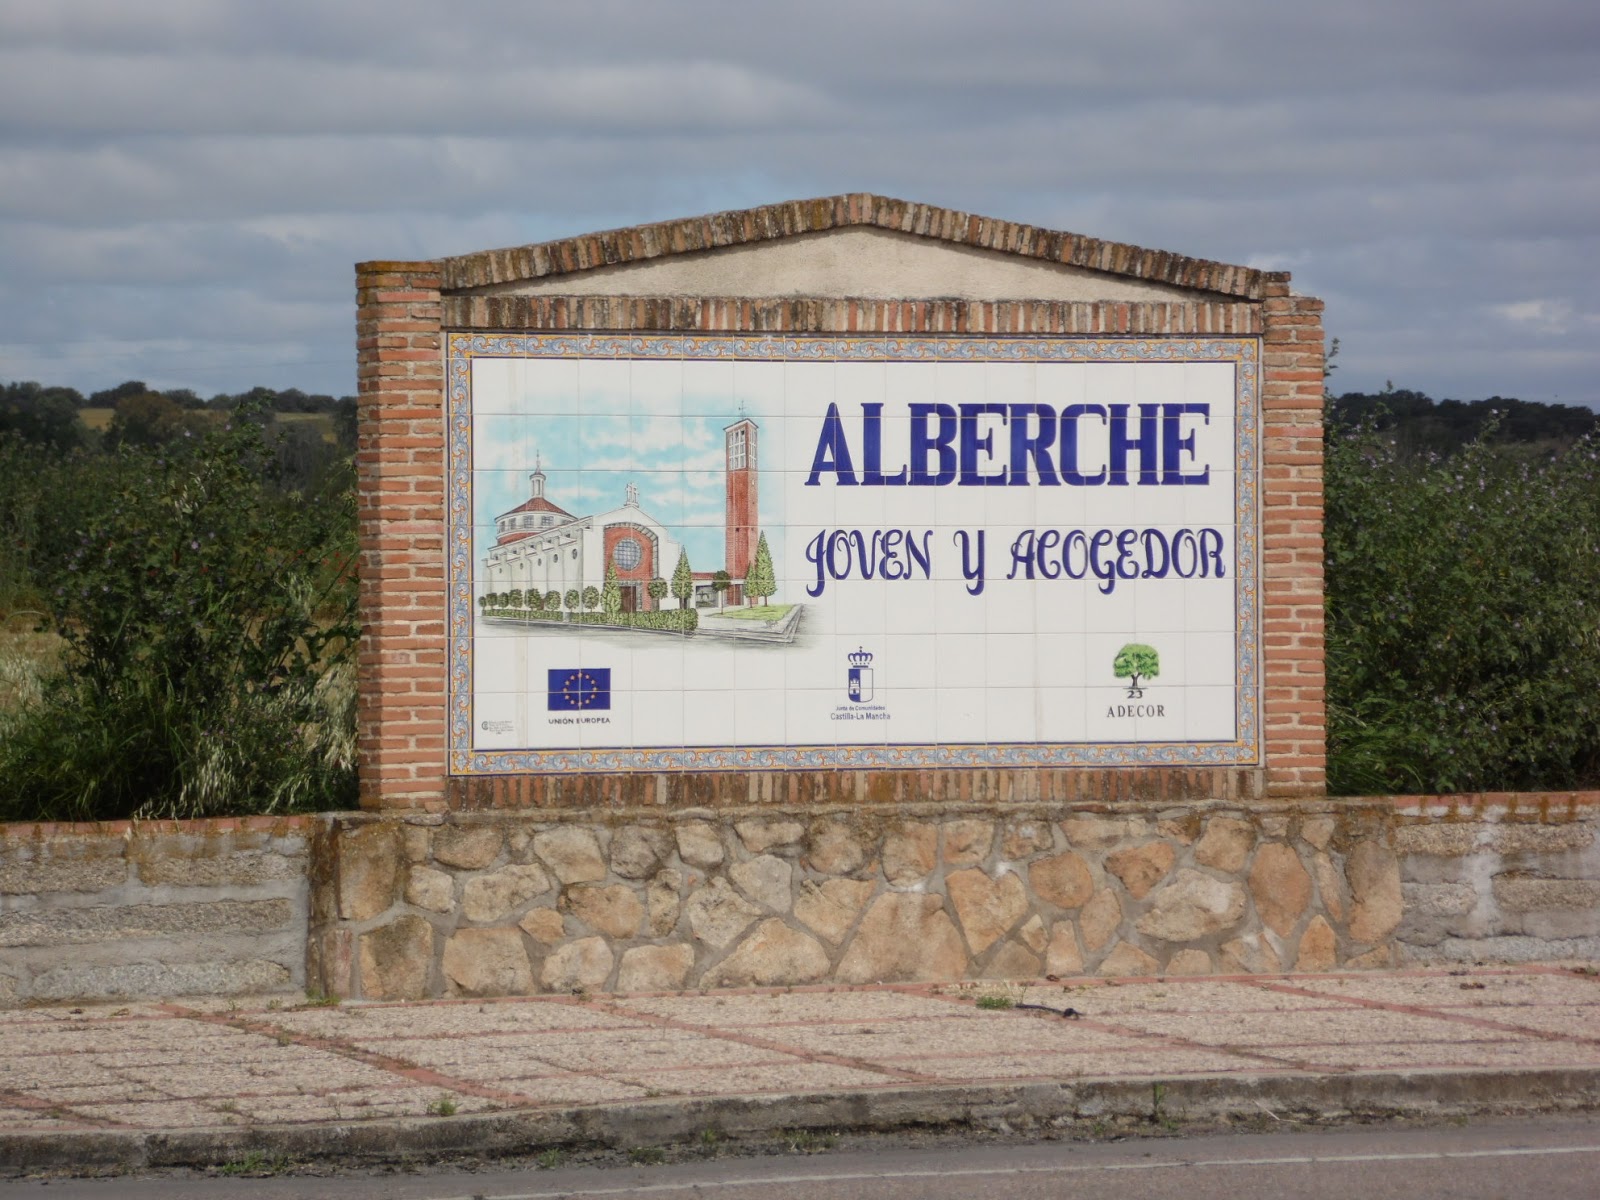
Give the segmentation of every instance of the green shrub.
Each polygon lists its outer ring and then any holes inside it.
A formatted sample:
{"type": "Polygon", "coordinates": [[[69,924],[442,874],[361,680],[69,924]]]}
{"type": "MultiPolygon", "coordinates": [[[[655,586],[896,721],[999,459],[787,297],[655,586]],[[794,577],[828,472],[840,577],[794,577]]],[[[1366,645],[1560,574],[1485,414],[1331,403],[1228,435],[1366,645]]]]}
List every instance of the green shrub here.
{"type": "Polygon", "coordinates": [[[52,478],[51,506],[40,513],[35,578],[66,648],[61,671],[43,680],[36,698],[0,720],[0,820],[89,820],[295,811],[348,807],[354,802],[354,680],[355,614],[353,494],[347,474],[313,498],[282,493],[273,486],[274,459],[257,420],[246,410],[219,427],[161,446],[65,461],[52,478]]]}
{"type": "Polygon", "coordinates": [[[1408,456],[1367,427],[1329,433],[1326,483],[1327,641],[1330,791],[1344,794],[1569,788],[1600,784],[1600,445],[1591,437],[1555,459],[1490,445],[1492,430],[1455,457],[1408,456]]]}

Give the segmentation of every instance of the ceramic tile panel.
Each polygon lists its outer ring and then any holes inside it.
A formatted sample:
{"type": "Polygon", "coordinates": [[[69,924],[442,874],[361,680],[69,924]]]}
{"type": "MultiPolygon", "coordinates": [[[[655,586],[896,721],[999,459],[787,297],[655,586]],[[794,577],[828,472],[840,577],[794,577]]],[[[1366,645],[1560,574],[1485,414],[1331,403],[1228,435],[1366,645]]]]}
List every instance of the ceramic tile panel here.
{"type": "Polygon", "coordinates": [[[872,766],[889,753],[900,765],[1241,764],[1258,762],[1257,422],[1261,345],[1251,338],[486,334],[448,335],[451,649],[450,770],[463,773],[872,766]]]}

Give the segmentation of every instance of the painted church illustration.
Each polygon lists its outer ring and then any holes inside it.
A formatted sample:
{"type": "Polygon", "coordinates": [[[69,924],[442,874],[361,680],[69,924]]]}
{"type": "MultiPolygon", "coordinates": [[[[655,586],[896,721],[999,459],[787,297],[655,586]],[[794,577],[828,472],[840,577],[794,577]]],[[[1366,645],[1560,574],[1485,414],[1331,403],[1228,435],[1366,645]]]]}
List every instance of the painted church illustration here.
{"type": "MultiPolygon", "coordinates": [[[[485,557],[483,585],[490,591],[517,589],[546,593],[604,587],[607,567],[614,566],[624,612],[641,612],[678,603],[670,594],[657,600],[648,593],[652,579],[671,579],[682,546],[668,528],[644,510],[636,485],[628,483],[621,507],[593,516],[575,516],[545,496],[546,476],[538,462],[530,477],[530,499],[496,518],[496,541],[485,557]]],[[[755,556],[759,533],[756,423],[743,416],[725,429],[725,567],[731,583],[720,599],[712,585],[716,571],[694,571],[694,604],[698,607],[743,603],[745,580],[755,556]]]]}

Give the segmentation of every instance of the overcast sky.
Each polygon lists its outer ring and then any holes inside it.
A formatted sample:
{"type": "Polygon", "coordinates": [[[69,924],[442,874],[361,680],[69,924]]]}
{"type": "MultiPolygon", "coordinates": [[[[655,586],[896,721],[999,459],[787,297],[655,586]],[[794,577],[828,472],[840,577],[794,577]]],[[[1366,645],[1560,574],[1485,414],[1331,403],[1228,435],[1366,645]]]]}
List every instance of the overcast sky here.
{"type": "Polygon", "coordinates": [[[367,258],[429,258],[786,199],[862,190],[1293,274],[1298,289],[1327,299],[1326,328],[1343,343],[1334,390],[1378,390],[1385,382],[1467,400],[1496,394],[1600,406],[1600,4],[1592,0],[1440,0],[1043,2],[615,0],[382,0],[0,0],[0,376],[98,389],[132,377],[209,394],[257,385],[354,392],[352,263],[367,258]]]}

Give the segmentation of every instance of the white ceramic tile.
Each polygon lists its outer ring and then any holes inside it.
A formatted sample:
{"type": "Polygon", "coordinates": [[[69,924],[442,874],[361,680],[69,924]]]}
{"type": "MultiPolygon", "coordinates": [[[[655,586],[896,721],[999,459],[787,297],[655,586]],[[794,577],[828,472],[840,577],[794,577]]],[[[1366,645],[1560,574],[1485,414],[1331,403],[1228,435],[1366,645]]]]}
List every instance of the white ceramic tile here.
{"type": "Polygon", "coordinates": [[[1082,687],[1044,687],[1037,691],[1035,701],[1037,740],[1047,743],[1076,743],[1087,739],[1087,693],[1082,687]]]}
{"type": "Polygon", "coordinates": [[[733,716],[735,743],[742,746],[765,745],[782,745],[786,740],[786,709],[785,692],[780,689],[750,687],[739,690],[733,716]]]}
{"type": "Polygon", "coordinates": [[[990,686],[985,695],[985,727],[987,742],[992,745],[1030,743],[1037,739],[1038,716],[1032,687],[990,686]]]}
{"type": "Polygon", "coordinates": [[[1188,633],[1184,640],[1187,665],[1185,682],[1191,686],[1232,684],[1235,672],[1235,636],[1230,632],[1188,633]]]}
{"type": "Polygon", "coordinates": [[[987,683],[988,673],[987,651],[989,638],[974,634],[940,634],[935,647],[936,667],[936,685],[942,693],[957,690],[970,690],[981,693],[987,683]]]}
{"type": "Polygon", "coordinates": [[[682,692],[682,734],[685,745],[698,746],[728,745],[735,741],[737,700],[733,693],[725,689],[695,689],[682,692]]]}
{"type": "Polygon", "coordinates": [[[1230,687],[1191,687],[1186,689],[1184,737],[1196,740],[1230,740],[1235,734],[1236,691],[1230,687]]]}

